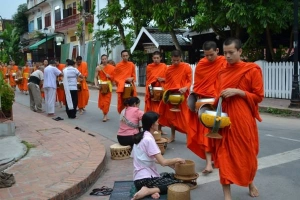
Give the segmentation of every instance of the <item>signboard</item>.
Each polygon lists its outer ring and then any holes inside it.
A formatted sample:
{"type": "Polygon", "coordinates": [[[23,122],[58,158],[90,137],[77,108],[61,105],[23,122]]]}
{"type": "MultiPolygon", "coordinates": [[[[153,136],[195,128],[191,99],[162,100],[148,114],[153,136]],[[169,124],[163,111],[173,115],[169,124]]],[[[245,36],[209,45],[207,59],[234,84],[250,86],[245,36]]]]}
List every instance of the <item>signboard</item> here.
{"type": "Polygon", "coordinates": [[[154,51],[159,51],[159,49],[152,43],[145,43],[143,44],[144,48],[144,53],[150,54],[156,52],[154,51]]]}

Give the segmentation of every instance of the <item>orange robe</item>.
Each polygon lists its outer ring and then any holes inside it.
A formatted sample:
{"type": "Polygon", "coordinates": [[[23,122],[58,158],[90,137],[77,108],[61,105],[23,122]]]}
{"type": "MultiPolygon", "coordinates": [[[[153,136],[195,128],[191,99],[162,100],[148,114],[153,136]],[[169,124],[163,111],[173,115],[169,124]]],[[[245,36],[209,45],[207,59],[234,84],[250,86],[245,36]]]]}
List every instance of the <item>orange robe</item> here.
{"type": "MultiPolygon", "coordinates": [[[[85,108],[88,103],[89,99],[89,91],[87,83],[85,78],[81,81],[81,90],[78,91],[78,108],[80,109],[85,108]]],[[[78,67],[79,72],[85,77],[87,77],[88,75],[88,67],[86,62],[81,62],[81,63],[78,67]]]]}
{"type": "Polygon", "coordinates": [[[242,186],[248,186],[254,179],[258,167],[257,157],[259,150],[259,141],[257,124],[255,119],[262,121],[259,115],[258,107],[258,103],[262,101],[264,94],[262,74],[261,68],[254,63],[240,62],[232,65],[227,64],[226,68],[221,69],[216,82],[216,94],[219,96],[222,91],[227,88],[237,88],[245,91],[246,97],[234,96],[222,100],[222,112],[226,112],[230,118],[231,126],[219,130],[219,133],[224,137],[215,141],[216,146],[215,153],[215,166],[220,168],[220,180],[221,184],[231,184],[233,183],[242,186]]]}
{"type": "MultiPolygon", "coordinates": [[[[57,88],[57,98],[58,102],[63,102],[64,106],[65,104],[65,94],[64,90],[58,87],[57,88]]],[[[62,72],[65,67],[65,66],[64,64],[60,64],[56,67],[62,72]]],[[[63,80],[63,77],[58,77],[58,80],[61,81],[63,80]]]]}
{"type": "Polygon", "coordinates": [[[166,74],[166,78],[164,88],[165,92],[167,90],[179,89],[184,87],[188,88],[184,95],[184,101],[177,107],[182,111],[178,112],[173,112],[169,109],[173,107],[170,103],[166,104],[162,101],[160,102],[159,109],[160,118],[159,119],[159,123],[164,126],[168,126],[169,127],[174,126],[176,130],[183,133],[187,133],[188,129],[187,122],[188,112],[187,99],[192,81],[192,70],[188,63],[180,62],[179,66],[170,65],[167,69],[166,74]]]}
{"type": "Polygon", "coordinates": [[[128,78],[133,77],[133,96],[137,96],[136,87],[134,83],[136,81],[136,77],[135,66],[133,62],[127,61],[128,62],[120,61],[116,66],[114,70],[114,74],[113,76],[116,83],[117,88],[116,92],[118,96],[118,105],[117,109],[119,113],[119,115],[124,108],[125,108],[124,103],[122,96],[123,90],[124,92],[125,80],[128,78]]]}
{"type": "MultiPolygon", "coordinates": [[[[195,70],[193,92],[199,95],[199,98],[205,98],[214,97],[215,95],[214,85],[217,77],[217,75],[220,70],[227,62],[224,56],[218,56],[215,61],[211,62],[206,57],[200,60],[197,65],[195,70]]],[[[190,125],[190,128],[188,134],[187,142],[187,146],[190,150],[203,159],[206,159],[205,152],[212,152],[212,140],[204,136],[210,131],[203,124],[199,122],[198,113],[193,112],[189,110],[189,117],[188,121],[190,125]]]]}
{"type": "Polygon", "coordinates": [[[19,71],[18,66],[15,65],[11,67],[10,72],[10,81],[9,79],[10,83],[11,86],[16,86],[15,77],[17,77],[16,75],[14,78],[12,74],[15,73],[17,74],[19,71]]]}
{"type": "Polygon", "coordinates": [[[8,72],[8,68],[4,66],[3,65],[2,70],[3,80],[4,78],[5,82],[8,82],[8,77],[7,79],[6,75],[8,72]]]}
{"type": "Polygon", "coordinates": [[[23,79],[21,87],[23,91],[28,91],[28,79],[30,75],[30,68],[29,66],[25,66],[23,69],[22,79],[23,77],[23,79]]]}
{"type": "Polygon", "coordinates": [[[146,88],[145,95],[145,112],[150,111],[159,112],[159,101],[151,101],[151,98],[148,86],[151,84],[154,87],[162,87],[164,86],[164,82],[158,82],[157,79],[158,77],[163,78],[165,78],[165,73],[166,75],[167,68],[166,64],[162,63],[157,64],[153,63],[152,63],[148,65],[146,69],[146,85],[145,90],[146,88]]]}
{"type": "MultiPolygon", "coordinates": [[[[98,106],[102,111],[105,116],[109,111],[111,101],[112,93],[113,92],[109,92],[103,95],[99,89],[98,106]]],[[[102,81],[113,81],[113,77],[114,69],[115,67],[109,64],[108,64],[103,68],[104,72],[100,69],[98,72],[98,78],[102,81]],[[110,79],[109,77],[108,79],[104,73],[105,72],[106,74],[110,75],[110,79]]]]}

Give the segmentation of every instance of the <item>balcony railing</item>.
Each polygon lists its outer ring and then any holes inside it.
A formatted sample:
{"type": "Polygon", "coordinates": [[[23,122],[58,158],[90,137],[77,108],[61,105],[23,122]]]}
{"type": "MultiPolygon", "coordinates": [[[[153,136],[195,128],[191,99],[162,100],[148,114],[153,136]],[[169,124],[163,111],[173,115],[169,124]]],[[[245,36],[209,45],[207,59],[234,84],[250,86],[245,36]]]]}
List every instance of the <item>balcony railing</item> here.
{"type": "MultiPolygon", "coordinates": [[[[61,31],[74,27],[79,23],[80,19],[80,14],[75,14],[77,15],[72,15],[63,19],[59,21],[55,22],[55,30],[57,31],[61,31]]],[[[94,22],[93,16],[88,16],[90,17],[87,17],[85,21],[87,25],[89,23],[93,23],[93,20],[94,22]]]]}

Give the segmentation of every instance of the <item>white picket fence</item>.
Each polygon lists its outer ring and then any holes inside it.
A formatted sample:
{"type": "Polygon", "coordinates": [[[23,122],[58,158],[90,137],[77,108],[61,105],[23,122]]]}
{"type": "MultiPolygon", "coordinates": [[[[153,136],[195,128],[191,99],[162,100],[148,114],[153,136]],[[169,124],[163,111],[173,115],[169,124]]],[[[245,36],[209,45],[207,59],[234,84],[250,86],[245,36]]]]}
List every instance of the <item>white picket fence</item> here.
{"type": "MultiPolygon", "coordinates": [[[[259,65],[262,69],[263,74],[264,88],[265,97],[271,98],[290,99],[291,99],[292,86],[294,67],[294,63],[292,62],[276,62],[256,61],[255,63],[259,65]]],[[[194,73],[196,65],[197,64],[190,64],[191,68],[192,68],[193,78],[193,83],[194,81],[194,73]]],[[[139,84],[139,69],[140,68],[136,67],[137,83],[138,86],[139,84]]],[[[298,62],[298,76],[300,73],[300,66],[298,62]]],[[[191,90],[193,86],[193,84],[192,83],[191,90]]]]}
{"type": "MultiPolygon", "coordinates": [[[[257,61],[256,63],[261,67],[263,72],[264,86],[265,97],[274,98],[287,99],[291,99],[292,85],[294,69],[294,63],[292,62],[275,62],[257,61]]],[[[300,73],[300,66],[298,62],[298,76],[300,73]]]]}

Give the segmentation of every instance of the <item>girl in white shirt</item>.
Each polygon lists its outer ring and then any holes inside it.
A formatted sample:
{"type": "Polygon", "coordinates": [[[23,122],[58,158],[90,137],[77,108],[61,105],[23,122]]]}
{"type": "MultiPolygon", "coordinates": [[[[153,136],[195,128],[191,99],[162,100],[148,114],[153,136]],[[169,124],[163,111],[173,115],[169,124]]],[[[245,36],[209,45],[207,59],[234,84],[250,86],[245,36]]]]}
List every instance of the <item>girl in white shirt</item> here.
{"type": "Polygon", "coordinates": [[[176,163],[185,163],[185,160],[181,158],[165,159],[162,155],[158,147],[152,134],[158,130],[158,121],[159,115],[156,113],[151,111],[145,113],[142,118],[143,131],[139,133],[134,135],[134,144],[132,152],[131,157],[133,157],[134,173],[134,183],[137,190],[140,190],[133,196],[132,200],[142,199],[144,197],[150,195],[155,199],[159,198],[161,194],[167,194],[167,186],[181,181],[174,179],[173,174],[163,173],[165,175],[161,176],[158,172],[156,167],[156,163],[158,163],[162,166],[168,166],[174,169],[176,163]]]}

